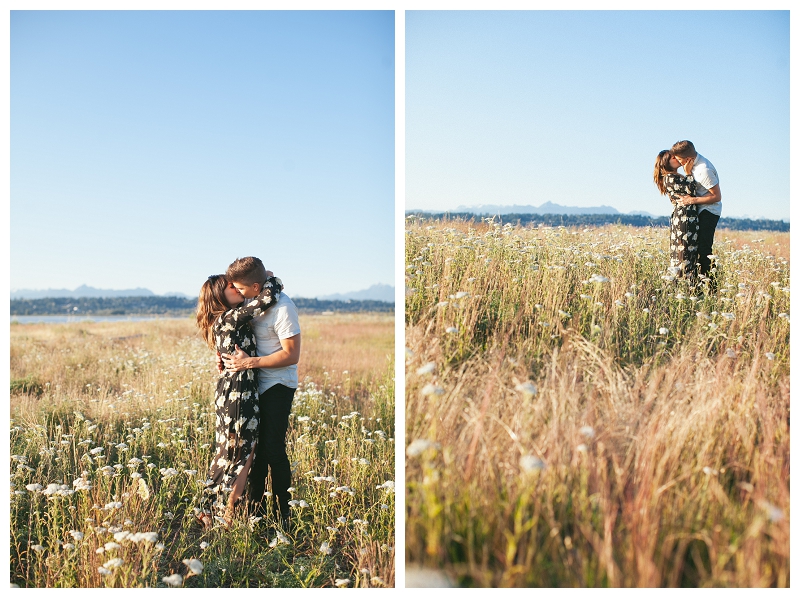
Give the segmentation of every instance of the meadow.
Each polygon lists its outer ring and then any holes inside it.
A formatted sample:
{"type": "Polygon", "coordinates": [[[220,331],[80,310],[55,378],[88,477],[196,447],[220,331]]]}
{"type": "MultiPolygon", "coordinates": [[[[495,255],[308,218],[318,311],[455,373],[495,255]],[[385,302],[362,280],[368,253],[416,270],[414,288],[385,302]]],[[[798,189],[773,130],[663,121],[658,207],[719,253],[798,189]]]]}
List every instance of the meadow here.
{"type": "Polygon", "coordinates": [[[299,373],[301,384],[295,396],[286,442],[293,471],[293,528],[289,535],[268,530],[268,520],[255,521],[239,511],[229,531],[218,526],[206,532],[195,522],[195,512],[214,448],[213,392],[217,377],[213,354],[199,337],[192,319],[11,325],[11,416],[10,579],[20,587],[386,587],[394,586],[394,474],[394,326],[392,314],[301,315],[303,341],[299,373]]]}
{"type": "Polygon", "coordinates": [[[516,226],[494,222],[436,221],[408,218],[406,229],[406,570],[437,574],[438,583],[469,587],[789,587],[789,327],[789,233],[717,231],[714,262],[718,291],[696,289],[668,272],[668,230],[614,225],[586,228],[516,226]]]}

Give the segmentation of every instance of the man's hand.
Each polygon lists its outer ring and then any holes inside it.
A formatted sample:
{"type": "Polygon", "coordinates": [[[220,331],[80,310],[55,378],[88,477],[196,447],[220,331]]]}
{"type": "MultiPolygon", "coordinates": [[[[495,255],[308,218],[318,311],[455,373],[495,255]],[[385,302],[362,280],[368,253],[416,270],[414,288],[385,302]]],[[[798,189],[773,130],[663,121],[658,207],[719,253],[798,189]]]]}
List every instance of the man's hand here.
{"type": "Polygon", "coordinates": [[[721,192],[718,184],[708,190],[707,194],[701,197],[693,197],[685,195],[678,196],[678,204],[684,206],[693,205],[707,205],[721,201],[721,192]]]}
{"type": "Polygon", "coordinates": [[[222,373],[224,369],[224,365],[221,356],[220,352],[216,352],[216,363],[218,371],[218,373],[222,373]]]}
{"type": "Polygon", "coordinates": [[[241,371],[245,369],[266,368],[276,368],[290,366],[298,363],[300,354],[300,333],[292,337],[280,339],[281,349],[269,355],[257,357],[250,357],[236,345],[234,354],[228,355],[222,355],[222,359],[225,365],[225,370],[231,372],[241,371]]]}
{"type": "Polygon", "coordinates": [[[251,368],[254,366],[250,365],[252,358],[248,355],[237,345],[235,345],[235,352],[229,355],[222,355],[222,360],[225,366],[225,370],[231,372],[235,372],[251,368]]]}

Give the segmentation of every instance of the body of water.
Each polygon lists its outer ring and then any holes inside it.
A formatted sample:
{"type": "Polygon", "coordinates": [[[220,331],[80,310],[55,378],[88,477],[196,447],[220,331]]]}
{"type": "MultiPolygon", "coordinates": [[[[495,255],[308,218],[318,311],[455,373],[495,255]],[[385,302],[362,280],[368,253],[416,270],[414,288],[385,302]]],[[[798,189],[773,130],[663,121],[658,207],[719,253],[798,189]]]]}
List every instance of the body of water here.
{"type": "Polygon", "coordinates": [[[73,315],[11,315],[11,323],[27,324],[34,323],[49,323],[53,324],[85,322],[106,322],[129,321],[142,321],[162,319],[168,319],[172,320],[188,318],[190,316],[170,316],[148,315],[115,315],[111,316],[95,315],[85,315],[81,316],[73,315]]]}

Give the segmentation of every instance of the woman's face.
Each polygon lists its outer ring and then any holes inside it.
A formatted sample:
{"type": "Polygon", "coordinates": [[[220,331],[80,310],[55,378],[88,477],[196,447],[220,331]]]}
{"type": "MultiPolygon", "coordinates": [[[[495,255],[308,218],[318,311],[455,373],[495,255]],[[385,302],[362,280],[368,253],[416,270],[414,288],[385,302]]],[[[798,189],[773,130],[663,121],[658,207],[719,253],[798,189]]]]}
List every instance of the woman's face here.
{"type": "Polygon", "coordinates": [[[669,165],[671,169],[676,171],[679,167],[680,168],[682,164],[681,163],[676,156],[671,155],[669,161],[669,165]]]}
{"type": "Polygon", "coordinates": [[[227,305],[232,308],[237,306],[243,302],[244,298],[239,292],[233,285],[232,283],[228,283],[225,289],[224,294],[227,305]]]}

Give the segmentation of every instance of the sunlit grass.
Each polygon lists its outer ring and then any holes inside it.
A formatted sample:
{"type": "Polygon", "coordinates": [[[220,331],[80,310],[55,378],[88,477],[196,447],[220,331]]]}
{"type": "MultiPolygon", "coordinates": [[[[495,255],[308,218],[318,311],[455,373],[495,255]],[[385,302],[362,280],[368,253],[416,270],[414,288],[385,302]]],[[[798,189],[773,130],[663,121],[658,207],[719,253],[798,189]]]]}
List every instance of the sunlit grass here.
{"type": "Polygon", "coordinates": [[[11,582],[24,587],[151,587],[173,585],[192,587],[381,587],[394,585],[394,407],[392,350],[393,322],[390,316],[368,316],[359,322],[343,317],[306,316],[301,323],[312,339],[300,362],[301,387],[295,396],[287,442],[293,469],[294,528],[290,537],[266,531],[269,521],[253,522],[240,515],[229,532],[219,528],[203,533],[193,519],[213,450],[213,389],[216,379],[212,354],[198,337],[191,320],[53,325],[13,325],[11,332],[11,535],[11,582]],[[357,349],[348,360],[349,344],[339,342],[345,335],[357,349]],[[375,346],[371,360],[363,356],[362,346],[375,346]]]}
{"type": "Polygon", "coordinates": [[[410,220],[406,232],[406,367],[406,563],[445,571],[457,585],[516,587],[789,586],[789,290],[788,233],[718,233],[715,248],[719,293],[703,293],[667,276],[668,250],[666,230],[613,226],[588,229],[540,228],[410,220]]]}

